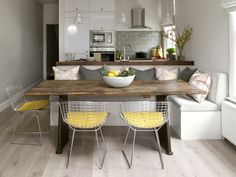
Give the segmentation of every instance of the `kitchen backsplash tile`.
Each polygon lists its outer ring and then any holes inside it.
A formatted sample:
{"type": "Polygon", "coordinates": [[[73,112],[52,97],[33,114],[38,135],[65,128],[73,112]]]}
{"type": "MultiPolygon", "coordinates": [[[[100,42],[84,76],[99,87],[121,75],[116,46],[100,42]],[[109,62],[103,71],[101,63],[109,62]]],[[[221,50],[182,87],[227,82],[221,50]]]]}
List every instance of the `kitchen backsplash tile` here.
{"type": "Polygon", "coordinates": [[[123,48],[127,42],[129,44],[132,46],[132,49],[128,48],[130,47],[126,47],[126,53],[129,57],[134,58],[135,56],[135,52],[141,52],[139,51],[147,52],[149,57],[151,48],[160,44],[160,36],[159,32],[155,31],[117,31],[116,34],[116,50],[119,50],[123,52],[123,48]]]}

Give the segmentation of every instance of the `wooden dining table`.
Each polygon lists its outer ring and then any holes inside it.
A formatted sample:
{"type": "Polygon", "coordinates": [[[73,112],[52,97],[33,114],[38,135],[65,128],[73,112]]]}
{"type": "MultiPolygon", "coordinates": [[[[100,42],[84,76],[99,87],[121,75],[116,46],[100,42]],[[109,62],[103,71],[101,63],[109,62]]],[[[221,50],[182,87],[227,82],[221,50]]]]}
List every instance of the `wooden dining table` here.
{"type": "MultiPolygon", "coordinates": [[[[204,94],[205,92],[196,88],[188,83],[184,81],[180,80],[162,81],[157,80],[147,81],[134,81],[130,86],[123,88],[113,88],[107,85],[104,81],[72,80],[46,80],[41,82],[37,85],[29,90],[25,94],[28,96],[59,96],[59,101],[67,101],[69,96],[91,96],[91,102],[92,100],[92,96],[113,97],[143,96],[143,97],[147,98],[151,96],[156,96],[157,100],[165,100],[166,96],[171,95],[194,94],[204,94]]],[[[65,145],[66,145],[69,139],[69,128],[63,120],[59,109],[58,127],[57,136],[57,140],[56,153],[61,154],[65,145]]],[[[160,141],[162,146],[165,150],[167,154],[171,155],[173,154],[171,146],[170,127],[168,122],[159,130],[160,136],[160,141]]]]}

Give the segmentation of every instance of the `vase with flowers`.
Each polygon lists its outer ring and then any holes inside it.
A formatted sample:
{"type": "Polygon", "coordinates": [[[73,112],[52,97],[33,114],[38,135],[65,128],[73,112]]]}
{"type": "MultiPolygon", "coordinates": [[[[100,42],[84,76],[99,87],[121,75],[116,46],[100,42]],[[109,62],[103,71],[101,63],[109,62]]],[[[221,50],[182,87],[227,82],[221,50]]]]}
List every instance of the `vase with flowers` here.
{"type": "Polygon", "coordinates": [[[191,38],[190,39],[193,29],[188,25],[186,26],[185,26],[182,33],[179,33],[179,32],[176,27],[173,27],[172,29],[173,33],[171,33],[171,35],[168,34],[164,32],[162,33],[164,37],[165,37],[175,42],[175,46],[177,47],[179,53],[178,60],[185,60],[184,49],[184,48],[186,44],[191,38]]]}

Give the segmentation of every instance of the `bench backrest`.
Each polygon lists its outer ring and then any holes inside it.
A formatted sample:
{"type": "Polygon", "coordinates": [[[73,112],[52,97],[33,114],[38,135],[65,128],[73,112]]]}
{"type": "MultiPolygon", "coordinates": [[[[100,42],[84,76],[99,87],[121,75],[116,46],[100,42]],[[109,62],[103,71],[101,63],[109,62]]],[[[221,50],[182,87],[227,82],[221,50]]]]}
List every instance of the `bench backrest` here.
{"type": "Polygon", "coordinates": [[[223,73],[220,73],[210,72],[212,81],[210,91],[207,97],[208,100],[215,103],[220,106],[222,102],[228,95],[228,82],[227,75],[223,73]]]}

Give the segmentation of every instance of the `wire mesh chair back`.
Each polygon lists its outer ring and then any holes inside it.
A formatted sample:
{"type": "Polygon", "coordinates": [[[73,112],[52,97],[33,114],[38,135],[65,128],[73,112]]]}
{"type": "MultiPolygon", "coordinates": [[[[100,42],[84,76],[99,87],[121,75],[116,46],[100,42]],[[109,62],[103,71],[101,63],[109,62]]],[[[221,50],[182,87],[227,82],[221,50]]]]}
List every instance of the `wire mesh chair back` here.
{"type": "Polygon", "coordinates": [[[10,101],[11,105],[14,110],[16,110],[22,105],[27,102],[27,101],[24,95],[23,88],[21,84],[14,84],[16,85],[11,85],[6,88],[6,91],[10,101]]]}
{"type": "Polygon", "coordinates": [[[125,102],[125,103],[121,105],[122,117],[126,123],[127,123],[135,127],[144,128],[154,128],[162,125],[168,121],[169,119],[170,102],[161,102],[141,101],[137,101],[135,102],[125,102]]]}
{"type": "Polygon", "coordinates": [[[78,101],[62,101],[64,102],[60,102],[60,110],[62,115],[63,121],[67,123],[69,125],[76,128],[94,128],[103,125],[108,117],[109,105],[107,102],[98,102],[78,101]]]}

